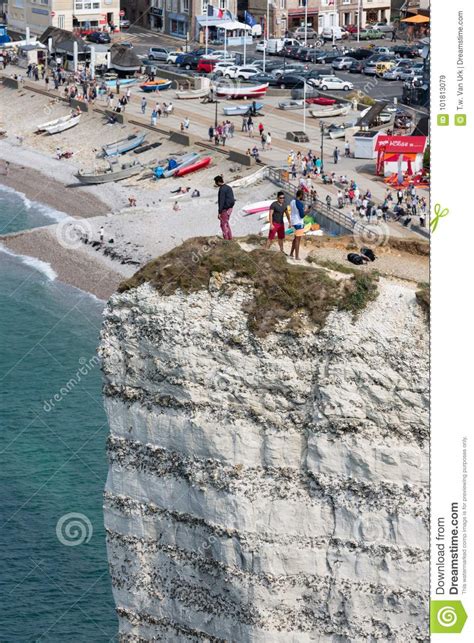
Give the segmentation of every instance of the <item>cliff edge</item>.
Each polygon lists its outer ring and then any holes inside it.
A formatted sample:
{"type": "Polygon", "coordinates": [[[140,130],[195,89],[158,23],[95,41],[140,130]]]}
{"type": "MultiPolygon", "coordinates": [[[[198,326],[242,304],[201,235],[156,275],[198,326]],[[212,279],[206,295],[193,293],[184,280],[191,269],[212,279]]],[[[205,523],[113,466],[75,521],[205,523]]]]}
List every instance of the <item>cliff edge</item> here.
{"type": "Polygon", "coordinates": [[[306,293],[293,311],[283,307],[274,317],[278,292],[265,295],[267,288],[285,288],[285,274],[261,272],[285,260],[267,253],[251,255],[258,268],[252,275],[242,269],[238,244],[228,244],[240,258],[219,269],[205,256],[189,259],[196,246],[183,245],[181,266],[187,282],[175,271],[178,253],[151,264],[110,299],[106,310],[100,351],[103,359],[105,403],[110,425],[108,452],[110,467],[104,498],[109,561],[122,641],[225,641],[271,643],[390,641],[428,641],[428,336],[425,315],[412,284],[380,278],[375,295],[365,283],[366,304],[354,312],[346,301],[360,302],[360,287],[350,276],[297,267],[288,269],[306,293]],[[187,273],[190,261],[196,263],[191,282],[187,273]],[[314,293],[324,314],[315,313],[314,293]]]}

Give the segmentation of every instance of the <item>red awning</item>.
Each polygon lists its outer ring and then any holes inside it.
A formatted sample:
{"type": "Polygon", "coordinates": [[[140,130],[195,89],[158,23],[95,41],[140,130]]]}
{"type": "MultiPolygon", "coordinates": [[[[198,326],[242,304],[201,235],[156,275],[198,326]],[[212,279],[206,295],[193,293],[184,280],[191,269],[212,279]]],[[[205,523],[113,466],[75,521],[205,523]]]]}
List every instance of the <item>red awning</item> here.
{"type": "Polygon", "coordinates": [[[409,153],[416,154],[424,152],[426,145],[427,137],[421,136],[392,136],[380,135],[377,140],[375,149],[377,151],[381,150],[387,153],[399,154],[402,153],[409,153]]]}

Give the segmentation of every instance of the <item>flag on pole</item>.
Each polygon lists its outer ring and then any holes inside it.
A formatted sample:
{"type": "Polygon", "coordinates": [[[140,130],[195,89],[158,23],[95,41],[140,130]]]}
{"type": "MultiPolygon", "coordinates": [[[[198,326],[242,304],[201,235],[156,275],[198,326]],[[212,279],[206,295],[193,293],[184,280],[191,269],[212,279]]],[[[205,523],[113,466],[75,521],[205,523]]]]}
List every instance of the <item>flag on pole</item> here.
{"type": "Polygon", "coordinates": [[[222,19],[224,16],[223,10],[220,7],[217,14],[217,18],[220,19],[222,19]]]}
{"type": "MultiPolygon", "coordinates": [[[[244,22],[251,27],[252,27],[257,23],[255,19],[251,13],[247,11],[245,11],[244,14],[244,22]]],[[[306,0],[302,0],[304,1],[306,0]]]]}

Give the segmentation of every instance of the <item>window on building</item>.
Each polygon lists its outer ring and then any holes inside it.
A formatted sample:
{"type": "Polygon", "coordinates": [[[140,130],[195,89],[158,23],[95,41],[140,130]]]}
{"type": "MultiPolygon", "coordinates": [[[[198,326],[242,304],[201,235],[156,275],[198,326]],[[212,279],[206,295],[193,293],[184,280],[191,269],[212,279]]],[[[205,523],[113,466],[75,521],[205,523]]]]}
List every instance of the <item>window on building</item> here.
{"type": "Polygon", "coordinates": [[[185,13],[189,13],[189,0],[182,0],[182,12],[185,13]]]}
{"type": "Polygon", "coordinates": [[[171,33],[178,36],[183,36],[183,38],[186,34],[186,24],[184,21],[180,21],[173,19],[170,22],[170,29],[171,33]]]}
{"type": "Polygon", "coordinates": [[[65,15],[58,15],[58,27],[62,29],[66,28],[65,27],[65,15]]]}
{"type": "Polygon", "coordinates": [[[227,0],[219,0],[219,8],[224,9],[224,10],[227,9],[227,0]]]}

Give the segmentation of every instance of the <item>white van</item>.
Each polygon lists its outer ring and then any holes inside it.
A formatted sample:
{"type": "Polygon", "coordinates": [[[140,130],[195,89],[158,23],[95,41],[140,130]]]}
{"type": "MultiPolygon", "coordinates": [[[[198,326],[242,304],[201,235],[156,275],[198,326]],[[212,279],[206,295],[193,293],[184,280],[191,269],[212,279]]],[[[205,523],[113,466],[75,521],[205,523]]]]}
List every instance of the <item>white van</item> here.
{"type": "Polygon", "coordinates": [[[257,38],[262,36],[262,28],[261,24],[254,24],[251,28],[251,36],[257,38]]]}
{"type": "Polygon", "coordinates": [[[268,55],[275,55],[277,54],[283,49],[284,45],[284,40],[282,39],[269,39],[267,43],[267,46],[266,51],[268,55]]]}
{"type": "Polygon", "coordinates": [[[342,40],[343,36],[342,33],[342,29],[338,26],[333,26],[329,27],[322,28],[320,35],[324,41],[342,40]]]}

